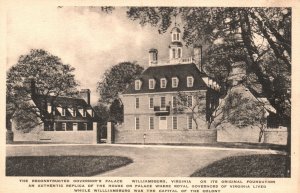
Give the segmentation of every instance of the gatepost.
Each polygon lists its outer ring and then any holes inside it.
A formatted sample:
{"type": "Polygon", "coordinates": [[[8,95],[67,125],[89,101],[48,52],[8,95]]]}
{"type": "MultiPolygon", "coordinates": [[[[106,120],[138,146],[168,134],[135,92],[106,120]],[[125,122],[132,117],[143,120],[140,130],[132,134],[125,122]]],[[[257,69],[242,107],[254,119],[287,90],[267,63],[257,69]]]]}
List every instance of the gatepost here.
{"type": "Polygon", "coordinates": [[[111,144],[112,142],[112,128],[113,130],[112,126],[113,128],[112,122],[107,122],[107,138],[106,142],[107,144],[111,144]]]}
{"type": "Polygon", "coordinates": [[[98,138],[97,131],[97,122],[93,122],[93,139],[92,143],[95,144],[97,144],[97,136],[98,138]]]}

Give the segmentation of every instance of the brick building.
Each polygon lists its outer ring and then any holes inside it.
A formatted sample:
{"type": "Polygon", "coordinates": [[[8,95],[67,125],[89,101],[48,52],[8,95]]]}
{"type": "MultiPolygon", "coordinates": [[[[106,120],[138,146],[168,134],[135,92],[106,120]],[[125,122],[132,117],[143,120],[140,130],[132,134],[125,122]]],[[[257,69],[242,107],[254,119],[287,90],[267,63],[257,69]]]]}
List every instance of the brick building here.
{"type": "Polygon", "coordinates": [[[80,91],[80,97],[74,98],[75,97],[55,96],[43,95],[39,93],[38,88],[35,87],[35,83],[31,82],[31,96],[32,100],[31,103],[37,108],[39,116],[37,117],[42,124],[37,125],[30,133],[23,133],[17,130],[16,131],[17,122],[13,120],[12,128],[14,133],[14,141],[38,141],[58,143],[97,143],[97,125],[99,121],[99,117],[94,111],[90,104],[90,89],[84,89],[80,91]]]}
{"type": "Polygon", "coordinates": [[[171,31],[171,42],[169,46],[169,62],[160,64],[158,61],[158,51],[155,49],[149,49],[149,66],[127,89],[121,96],[124,107],[124,122],[122,126],[115,129],[114,137],[115,143],[195,143],[216,142],[216,130],[212,129],[208,129],[207,122],[211,118],[210,115],[218,105],[220,86],[212,79],[208,77],[202,69],[201,60],[202,48],[194,45],[193,56],[188,58],[183,58],[181,38],[181,33],[179,28],[175,27],[171,31]],[[200,102],[205,111],[195,109],[193,105],[200,102]],[[183,111],[178,112],[178,105],[184,105],[183,111]],[[179,97],[183,95],[187,99],[185,100],[179,97]]]}

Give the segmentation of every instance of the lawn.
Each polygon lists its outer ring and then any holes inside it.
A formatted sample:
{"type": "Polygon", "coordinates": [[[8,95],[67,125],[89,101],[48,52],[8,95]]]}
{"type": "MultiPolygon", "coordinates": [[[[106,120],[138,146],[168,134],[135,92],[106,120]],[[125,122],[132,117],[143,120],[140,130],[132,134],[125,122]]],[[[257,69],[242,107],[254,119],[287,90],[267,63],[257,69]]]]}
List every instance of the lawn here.
{"type": "Polygon", "coordinates": [[[285,177],[286,161],[286,156],[280,155],[266,154],[268,155],[257,155],[239,156],[235,156],[222,159],[211,164],[206,167],[199,170],[192,174],[191,177],[285,177]]]}
{"type": "Polygon", "coordinates": [[[113,156],[20,156],[16,157],[6,157],[6,175],[9,176],[90,176],[105,172],[119,167],[124,166],[133,162],[130,158],[125,157],[113,156]]]}

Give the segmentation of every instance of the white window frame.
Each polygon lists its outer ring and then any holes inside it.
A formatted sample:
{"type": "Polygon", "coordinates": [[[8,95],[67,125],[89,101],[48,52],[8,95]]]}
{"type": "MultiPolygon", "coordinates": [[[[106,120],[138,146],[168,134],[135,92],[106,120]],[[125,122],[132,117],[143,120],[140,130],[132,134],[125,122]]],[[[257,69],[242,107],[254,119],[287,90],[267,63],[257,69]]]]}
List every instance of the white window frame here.
{"type": "Polygon", "coordinates": [[[65,127],[67,126],[66,123],[62,123],[62,130],[65,131],[66,131],[67,128],[65,127]]]}
{"type": "Polygon", "coordinates": [[[179,83],[179,79],[177,77],[173,77],[172,80],[172,88],[177,88],[179,83]],[[176,83],[176,85],[173,84],[176,83]]]}
{"type": "Polygon", "coordinates": [[[188,76],[187,79],[187,87],[193,87],[194,81],[194,77],[192,76],[188,76]],[[191,86],[189,83],[189,79],[192,79],[191,86]]]}
{"type": "Polygon", "coordinates": [[[139,130],[140,128],[140,118],[139,117],[135,117],[135,130],[139,130]],[[137,122],[139,123],[138,125],[138,129],[137,126],[137,122]],[[137,121],[137,120],[138,120],[139,121],[137,121]]]}
{"type": "Polygon", "coordinates": [[[75,117],[76,117],[76,109],[74,107],[72,110],[72,116],[75,117]]]}
{"type": "Polygon", "coordinates": [[[154,97],[149,97],[149,109],[153,109],[154,107],[154,97]],[[151,105],[151,98],[152,100],[152,108],[151,105]]]}
{"type": "Polygon", "coordinates": [[[167,82],[166,78],[161,78],[160,81],[160,86],[161,88],[165,88],[166,88],[167,84],[167,82]],[[165,83],[164,87],[163,86],[162,82],[165,81],[165,83]]]}
{"type": "Polygon", "coordinates": [[[155,117],[151,116],[149,118],[149,130],[154,130],[154,118],[155,117]],[[153,121],[153,128],[151,128],[151,118],[153,121]]]}
{"type": "Polygon", "coordinates": [[[166,108],[166,97],[165,96],[161,96],[160,99],[160,107],[162,108],[166,108]],[[164,98],[164,106],[162,106],[162,100],[163,102],[162,98],[164,98]]]}
{"type": "Polygon", "coordinates": [[[182,58],[182,50],[183,49],[179,48],[177,50],[177,58],[182,58]],[[179,54],[180,52],[180,56],[179,54]]]}
{"type": "Polygon", "coordinates": [[[72,123],[72,130],[74,131],[78,131],[78,123],[72,123]],[[76,125],[76,130],[74,126],[76,125]]]}
{"type": "Polygon", "coordinates": [[[83,111],[82,116],[85,117],[86,117],[87,111],[86,113],[86,109],[83,109],[83,111]]]}
{"type": "Polygon", "coordinates": [[[193,96],[192,95],[188,95],[187,98],[187,102],[186,106],[189,107],[193,107],[193,96]],[[189,103],[189,97],[191,97],[191,103],[189,103]]]}
{"type": "Polygon", "coordinates": [[[193,120],[191,115],[188,115],[187,118],[187,129],[192,130],[193,128],[193,120]],[[191,128],[189,127],[190,125],[189,124],[189,120],[191,117],[191,128]]]}
{"type": "Polygon", "coordinates": [[[149,79],[149,89],[154,89],[155,87],[155,80],[153,79],[149,79]],[[153,82],[153,87],[151,87],[151,82],[153,82]]]}
{"type": "Polygon", "coordinates": [[[53,126],[53,130],[56,131],[56,123],[54,121],[53,126]]]}
{"type": "Polygon", "coordinates": [[[177,130],[178,128],[178,117],[176,116],[172,116],[172,129],[177,130]],[[174,128],[174,118],[176,118],[176,128],[174,128]]]}
{"type": "Polygon", "coordinates": [[[139,109],[140,105],[140,102],[139,97],[136,97],[135,100],[135,109],[139,109]]]}
{"type": "Polygon", "coordinates": [[[141,80],[135,80],[135,90],[140,90],[141,88],[141,80]]]}

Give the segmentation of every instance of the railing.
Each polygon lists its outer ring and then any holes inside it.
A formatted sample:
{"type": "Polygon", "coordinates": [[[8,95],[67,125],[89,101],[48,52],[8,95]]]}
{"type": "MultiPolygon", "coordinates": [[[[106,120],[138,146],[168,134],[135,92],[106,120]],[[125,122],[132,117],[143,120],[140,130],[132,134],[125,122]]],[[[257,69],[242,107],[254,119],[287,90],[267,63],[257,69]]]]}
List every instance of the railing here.
{"type": "Polygon", "coordinates": [[[155,115],[158,116],[168,116],[170,113],[170,106],[162,107],[158,106],[154,106],[155,115]]]}

